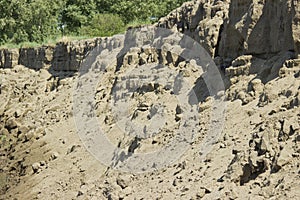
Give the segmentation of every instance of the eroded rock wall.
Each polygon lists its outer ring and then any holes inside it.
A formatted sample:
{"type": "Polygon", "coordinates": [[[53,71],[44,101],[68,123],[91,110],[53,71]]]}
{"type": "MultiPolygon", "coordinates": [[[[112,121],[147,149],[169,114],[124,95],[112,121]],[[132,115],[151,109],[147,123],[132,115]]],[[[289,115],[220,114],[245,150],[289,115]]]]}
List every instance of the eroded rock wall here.
{"type": "MultiPolygon", "coordinates": [[[[230,66],[231,62],[238,57],[244,55],[252,55],[259,58],[267,59],[279,53],[289,51],[295,54],[295,58],[300,52],[300,0],[230,0],[221,1],[219,0],[195,0],[185,3],[165,17],[160,19],[156,25],[160,27],[170,29],[184,33],[200,43],[210,54],[213,57],[220,57],[223,64],[230,66]]],[[[90,39],[90,40],[67,42],[61,42],[54,46],[45,46],[37,48],[6,49],[0,50],[0,68],[11,68],[16,65],[20,64],[33,69],[48,68],[60,71],[77,71],[85,55],[93,48],[101,43],[105,43],[107,39],[101,38],[90,39]]]]}
{"type": "Polygon", "coordinates": [[[179,31],[183,33],[188,35],[197,41],[213,56],[218,53],[216,52],[221,33],[223,29],[223,25],[228,17],[229,0],[222,1],[206,0],[202,0],[198,1],[194,1],[188,2],[184,4],[179,8],[170,13],[169,15],[161,19],[157,24],[159,27],[172,29],[175,31],[179,31]]]}
{"type": "Polygon", "coordinates": [[[300,1],[296,0],[281,0],[277,1],[271,0],[239,0],[223,1],[201,0],[189,2],[171,13],[167,17],[163,18],[159,21],[158,26],[174,29],[189,35],[203,45],[210,54],[214,57],[219,56],[223,58],[232,60],[242,55],[248,54],[265,58],[268,58],[282,51],[294,51],[296,55],[300,53],[300,45],[299,38],[300,30],[299,25],[300,17],[299,13],[300,1]]]}
{"type": "Polygon", "coordinates": [[[80,64],[87,53],[101,42],[105,42],[106,38],[96,38],[94,39],[86,40],[82,41],[62,42],[58,43],[54,46],[45,46],[33,48],[7,49],[0,50],[0,68],[11,68],[17,65],[22,65],[27,67],[31,69],[35,69],[37,70],[42,68],[49,69],[57,71],[78,71],[80,64]]]}
{"type": "Polygon", "coordinates": [[[295,14],[295,8],[294,1],[264,1],[242,0],[232,0],[230,5],[229,14],[229,18],[227,22],[224,26],[225,28],[222,34],[219,50],[220,56],[224,57],[235,58],[244,54],[249,54],[259,56],[266,58],[270,57],[282,51],[295,51],[295,45],[293,33],[298,31],[293,29],[293,21],[295,14]]]}
{"type": "MultiPolygon", "coordinates": [[[[220,92],[215,96],[224,95],[226,100],[225,121],[221,135],[216,142],[211,142],[212,148],[203,160],[202,150],[206,136],[210,137],[209,127],[222,119],[211,120],[212,111],[216,111],[215,100],[203,80],[202,69],[193,67],[193,63],[171,52],[181,52],[177,35],[160,34],[150,34],[148,29],[143,27],[136,31],[142,33],[141,41],[134,37],[134,29],[125,36],[60,43],[52,47],[0,50],[0,67],[9,69],[0,69],[0,119],[0,199],[165,199],[299,199],[300,195],[299,169],[300,157],[300,91],[300,59],[291,59],[294,50],[299,54],[299,1],[230,1],[220,1],[204,0],[187,3],[158,22],[160,26],[183,32],[198,40],[215,58],[220,67],[224,61],[229,60],[224,72],[229,80],[229,85],[224,93],[220,92]],[[73,99],[81,97],[83,101],[93,94],[94,103],[89,104],[88,110],[93,110],[108,139],[116,146],[125,150],[116,154],[114,166],[123,162],[135,153],[142,154],[158,150],[180,138],[176,133],[181,125],[188,126],[183,120],[190,111],[179,105],[177,87],[172,87],[175,78],[157,68],[150,68],[162,63],[177,74],[181,74],[193,88],[199,100],[199,120],[193,128],[196,136],[182,156],[161,170],[152,165],[155,171],[147,173],[125,173],[103,165],[90,154],[77,133],[79,123],[75,123],[76,113],[73,107],[85,108],[73,99]],[[163,105],[165,121],[161,120],[165,125],[158,133],[150,132],[148,137],[139,138],[125,129],[121,130],[123,125],[117,113],[123,105],[127,105],[129,124],[145,124],[138,132],[143,133],[154,118],[161,115],[158,108],[163,105]],[[83,73],[79,76],[70,76],[69,71],[76,71],[86,54],[93,55],[90,50],[97,45],[95,60],[96,65],[93,72],[105,72],[98,80],[95,90],[88,90],[92,84],[90,77],[83,73]],[[165,47],[150,45],[144,39],[156,35],[165,47]],[[155,81],[144,80],[146,73],[154,75],[155,81]],[[158,81],[157,77],[164,78],[169,76],[168,81],[158,81]],[[277,29],[281,21],[283,29],[277,29]],[[148,45],[140,45],[142,40],[148,45]],[[142,69],[147,63],[148,69],[142,69]]],[[[79,122],[89,125],[88,121],[79,122]]],[[[196,43],[188,43],[190,47],[196,43]]],[[[189,121],[196,121],[189,117],[189,121]]]]}

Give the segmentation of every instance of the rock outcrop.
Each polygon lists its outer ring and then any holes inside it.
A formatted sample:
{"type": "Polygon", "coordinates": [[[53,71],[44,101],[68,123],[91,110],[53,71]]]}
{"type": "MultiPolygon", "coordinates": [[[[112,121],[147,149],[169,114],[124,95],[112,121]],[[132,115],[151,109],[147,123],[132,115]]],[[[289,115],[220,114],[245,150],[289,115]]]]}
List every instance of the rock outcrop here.
{"type": "Polygon", "coordinates": [[[221,1],[216,1],[212,0],[206,1],[202,0],[200,1],[193,1],[185,3],[179,8],[170,13],[169,15],[159,20],[157,26],[170,29],[181,32],[188,35],[200,43],[213,57],[218,55],[217,49],[218,49],[220,39],[223,29],[225,23],[228,18],[229,0],[221,1]]]}
{"type": "Polygon", "coordinates": [[[96,38],[94,39],[80,41],[62,42],[58,43],[54,46],[46,46],[31,48],[9,49],[4,49],[0,50],[0,68],[12,68],[17,65],[22,65],[32,69],[38,70],[43,68],[52,70],[57,71],[78,71],[80,64],[86,55],[91,50],[105,39],[101,38],[96,38]]]}
{"type": "MultiPolygon", "coordinates": [[[[260,1],[246,0],[219,1],[211,0],[198,0],[184,3],[181,7],[175,10],[165,17],[159,20],[156,25],[160,27],[170,29],[184,33],[200,43],[210,54],[214,58],[218,58],[220,66],[229,67],[232,61],[240,56],[247,55],[251,55],[256,58],[264,59],[268,59],[275,56],[279,53],[290,52],[290,57],[286,59],[296,58],[300,52],[300,2],[296,0],[278,1],[270,1],[264,0],[260,1]]],[[[61,42],[54,46],[45,46],[37,48],[5,49],[0,51],[0,68],[11,68],[19,64],[33,69],[48,68],[58,71],[77,71],[81,62],[84,58],[93,48],[107,40],[103,38],[96,38],[91,40],[67,42],[61,42]]]]}
{"type": "Polygon", "coordinates": [[[213,57],[220,56],[224,59],[233,60],[239,56],[247,54],[264,58],[268,58],[282,51],[293,51],[296,55],[300,54],[299,47],[299,20],[300,22],[299,13],[300,2],[295,0],[281,1],[272,1],[264,0],[260,1],[246,0],[218,1],[211,0],[207,1],[195,1],[186,3],[181,7],[174,11],[164,18],[159,21],[158,26],[169,28],[180,31],[190,36],[196,40],[207,49],[213,57]]]}
{"type": "Polygon", "coordinates": [[[200,0],[185,3],[153,26],[129,30],[126,35],[80,41],[64,42],[48,47],[0,50],[0,199],[300,199],[299,167],[300,163],[300,59],[295,59],[300,51],[300,0],[223,0],[200,0]],[[89,130],[100,125],[105,136],[114,146],[112,164],[101,163],[86,150],[96,154],[105,150],[102,140],[92,140],[87,146],[81,134],[98,136],[100,131],[93,132],[89,130]],[[209,73],[212,65],[195,66],[198,62],[212,60],[199,49],[193,47],[199,43],[208,51],[218,67],[216,71],[221,82],[209,73]],[[152,153],[164,149],[165,145],[172,148],[166,159],[176,154],[177,158],[160,169],[155,159],[164,159],[162,155],[151,157],[152,153]],[[142,171],[149,168],[153,171],[138,174],[136,170],[116,171],[128,163],[137,170],[141,165],[131,161],[139,155],[144,155],[142,171]],[[177,36],[178,31],[194,38],[192,42],[177,36]],[[212,93],[211,89],[224,82],[227,87],[212,93]],[[151,33],[156,26],[168,28],[158,34],[151,33]],[[173,143],[182,142],[187,149],[173,148],[173,143]],[[192,51],[192,60],[185,57],[190,47],[192,51]],[[210,130],[220,131],[219,137],[210,134],[210,130]],[[188,136],[193,135],[193,140],[181,136],[186,131],[188,136]],[[90,124],[90,118],[96,119],[97,125],[90,124]],[[182,98],[187,99],[188,104],[181,103],[182,98]],[[197,98],[189,98],[193,91],[197,98]],[[182,89],[187,92],[180,96],[182,89]],[[196,114],[191,116],[193,107],[196,114]],[[183,48],[185,43],[189,48],[183,48]]]}
{"type": "Polygon", "coordinates": [[[264,58],[268,58],[275,55],[280,52],[291,51],[297,51],[297,46],[296,41],[299,38],[295,38],[293,34],[299,32],[300,30],[296,28],[293,24],[297,20],[295,14],[295,7],[299,7],[300,2],[292,0],[286,1],[272,1],[232,0],[230,4],[229,13],[229,17],[224,26],[224,30],[221,37],[220,44],[218,52],[221,57],[229,58],[233,59],[244,54],[248,54],[264,58]]]}

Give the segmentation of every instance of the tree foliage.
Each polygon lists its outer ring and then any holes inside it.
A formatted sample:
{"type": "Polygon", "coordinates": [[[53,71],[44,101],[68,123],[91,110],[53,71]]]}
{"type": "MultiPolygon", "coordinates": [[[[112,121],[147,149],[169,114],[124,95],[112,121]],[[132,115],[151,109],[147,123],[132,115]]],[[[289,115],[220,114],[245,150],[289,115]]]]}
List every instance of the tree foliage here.
{"type": "Polygon", "coordinates": [[[51,2],[42,0],[0,0],[0,43],[10,42],[17,43],[28,41],[33,42],[42,42],[46,38],[57,33],[57,20],[60,10],[63,5],[60,0],[52,0],[51,2]]]}
{"type": "Polygon", "coordinates": [[[60,34],[77,35],[83,34],[91,36],[102,36],[111,35],[123,30],[127,23],[134,21],[147,21],[151,17],[159,18],[165,15],[173,9],[181,5],[185,0],[167,0],[163,1],[157,0],[50,0],[0,0],[0,45],[8,42],[12,43],[31,42],[42,42],[48,38],[54,37],[60,34]]]}
{"type": "Polygon", "coordinates": [[[121,16],[126,23],[136,20],[146,20],[150,18],[148,17],[154,17],[159,18],[166,15],[173,9],[180,6],[184,1],[185,0],[163,0],[165,1],[157,0],[115,0],[114,4],[112,4],[111,9],[112,12],[117,14],[121,16]]]}
{"type": "Polygon", "coordinates": [[[68,33],[69,32],[78,33],[80,28],[86,25],[93,17],[97,12],[95,0],[67,0],[61,16],[62,23],[65,27],[68,33]]]}
{"type": "Polygon", "coordinates": [[[111,36],[115,34],[119,33],[123,31],[124,23],[120,17],[116,15],[112,14],[96,14],[87,25],[82,28],[81,29],[81,33],[82,35],[95,36],[111,36]]]}

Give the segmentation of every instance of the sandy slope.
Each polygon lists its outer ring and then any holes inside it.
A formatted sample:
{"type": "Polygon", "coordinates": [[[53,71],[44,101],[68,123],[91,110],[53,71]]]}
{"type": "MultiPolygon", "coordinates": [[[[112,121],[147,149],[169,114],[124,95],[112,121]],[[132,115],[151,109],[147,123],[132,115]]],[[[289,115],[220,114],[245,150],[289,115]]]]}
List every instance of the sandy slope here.
{"type": "MultiPolygon", "coordinates": [[[[72,66],[72,71],[54,71],[65,68],[62,63],[73,63],[84,52],[83,47],[77,57],[71,50],[62,56],[54,58],[62,65],[59,69],[41,69],[33,70],[21,65],[13,65],[6,69],[0,69],[0,199],[203,199],[299,199],[300,177],[300,114],[299,110],[300,94],[300,60],[295,58],[299,47],[298,28],[298,2],[289,0],[286,4],[267,1],[262,4],[255,1],[237,0],[231,4],[227,1],[206,1],[194,1],[186,4],[158,22],[168,28],[183,32],[199,42],[213,55],[225,90],[209,93],[207,87],[216,87],[221,83],[211,71],[211,65],[196,67],[197,59],[184,59],[188,49],[197,45],[178,37],[177,33],[161,32],[153,38],[155,42],[164,44],[157,49],[149,47],[150,29],[144,27],[131,31],[125,36],[118,36],[100,41],[103,48],[95,60],[96,69],[74,73],[78,66],[72,66]],[[98,132],[90,132],[94,126],[89,119],[96,119],[103,129],[105,136],[115,148],[110,154],[103,154],[107,148],[102,141],[84,140],[83,135],[99,136],[98,132]],[[188,105],[181,105],[181,90],[197,92],[197,103],[190,97],[188,105]],[[158,151],[173,143],[181,144],[167,154],[144,154],[158,151]],[[140,155],[146,155],[138,166],[130,165],[140,155]],[[280,13],[271,27],[265,22],[273,18],[276,12],[280,13]],[[214,141],[211,130],[220,130],[220,136],[214,141]],[[194,138],[182,138],[183,133],[192,134],[194,138]],[[269,41],[258,42],[270,36],[270,30],[274,30],[269,41]],[[209,74],[208,79],[211,84],[205,85],[205,74],[209,74]],[[141,173],[140,164],[145,165],[146,172],[141,173]],[[106,158],[110,158],[109,165],[105,165],[106,158]],[[191,19],[192,24],[185,24],[187,19],[191,19]],[[96,72],[102,75],[101,82],[96,72]],[[284,28],[277,30],[277,24],[284,28]],[[207,146],[209,138],[213,142],[207,146]],[[182,48],[184,41],[188,46],[182,48]],[[243,41],[235,40],[238,36],[243,41]],[[155,68],[162,65],[166,68],[155,68]],[[99,156],[93,156],[89,151],[99,156]],[[124,171],[129,166],[131,170],[124,171]]],[[[203,52],[198,60],[208,61],[203,52]]],[[[201,54],[194,48],[190,55],[201,54]]]]}
{"type": "MultiPolygon", "coordinates": [[[[149,199],[160,198],[191,199],[204,198],[211,199],[238,198],[243,199],[247,197],[258,199],[272,198],[277,199],[288,198],[295,199],[299,197],[299,136],[299,92],[300,82],[298,77],[299,71],[299,66],[294,67],[294,73],[273,79],[264,85],[255,79],[255,75],[235,77],[231,79],[232,85],[226,90],[228,96],[224,128],[220,138],[206,158],[202,160],[199,154],[202,139],[201,134],[205,136],[210,109],[205,109],[199,113],[201,128],[195,140],[180,159],[166,168],[147,173],[137,174],[116,171],[103,165],[87,152],[76,131],[71,107],[73,86],[76,76],[62,79],[52,92],[48,87],[54,82],[46,70],[35,71],[19,66],[12,69],[1,70],[1,99],[8,99],[7,104],[2,104],[1,133],[6,135],[1,144],[1,183],[3,191],[7,190],[1,199],[88,199],[123,198],[127,199],[140,198],[149,199]],[[252,97],[244,104],[246,93],[252,97]]],[[[209,108],[211,100],[200,104],[200,107],[209,108]]],[[[144,149],[142,145],[136,149],[144,149]]]]}

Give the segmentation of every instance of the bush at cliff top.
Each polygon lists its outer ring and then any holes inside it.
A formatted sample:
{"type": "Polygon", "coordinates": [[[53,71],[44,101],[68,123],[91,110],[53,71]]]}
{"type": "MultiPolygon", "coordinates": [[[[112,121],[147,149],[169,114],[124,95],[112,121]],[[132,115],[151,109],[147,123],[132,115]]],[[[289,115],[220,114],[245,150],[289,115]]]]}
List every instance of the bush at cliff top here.
{"type": "Polygon", "coordinates": [[[32,1],[20,0],[16,1],[2,0],[0,3],[0,44],[11,43],[18,44],[24,42],[43,42],[45,39],[53,37],[60,33],[57,29],[57,20],[60,14],[60,10],[63,5],[62,0],[54,0],[50,1],[38,0],[32,1]]]}
{"type": "Polygon", "coordinates": [[[40,0],[0,0],[0,45],[7,44],[20,44],[26,42],[32,42],[43,43],[48,40],[57,38],[60,36],[70,35],[79,36],[83,35],[90,36],[107,36],[122,32],[126,25],[150,23],[165,15],[173,9],[180,6],[185,0],[97,0],[54,0],[50,1],[40,0]]]}
{"type": "Polygon", "coordinates": [[[125,30],[125,25],[121,18],[119,16],[112,14],[96,14],[88,24],[87,26],[81,28],[81,31],[80,31],[82,35],[86,35],[94,37],[103,36],[112,36],[112,35],[120,33],[125,30]]]}

